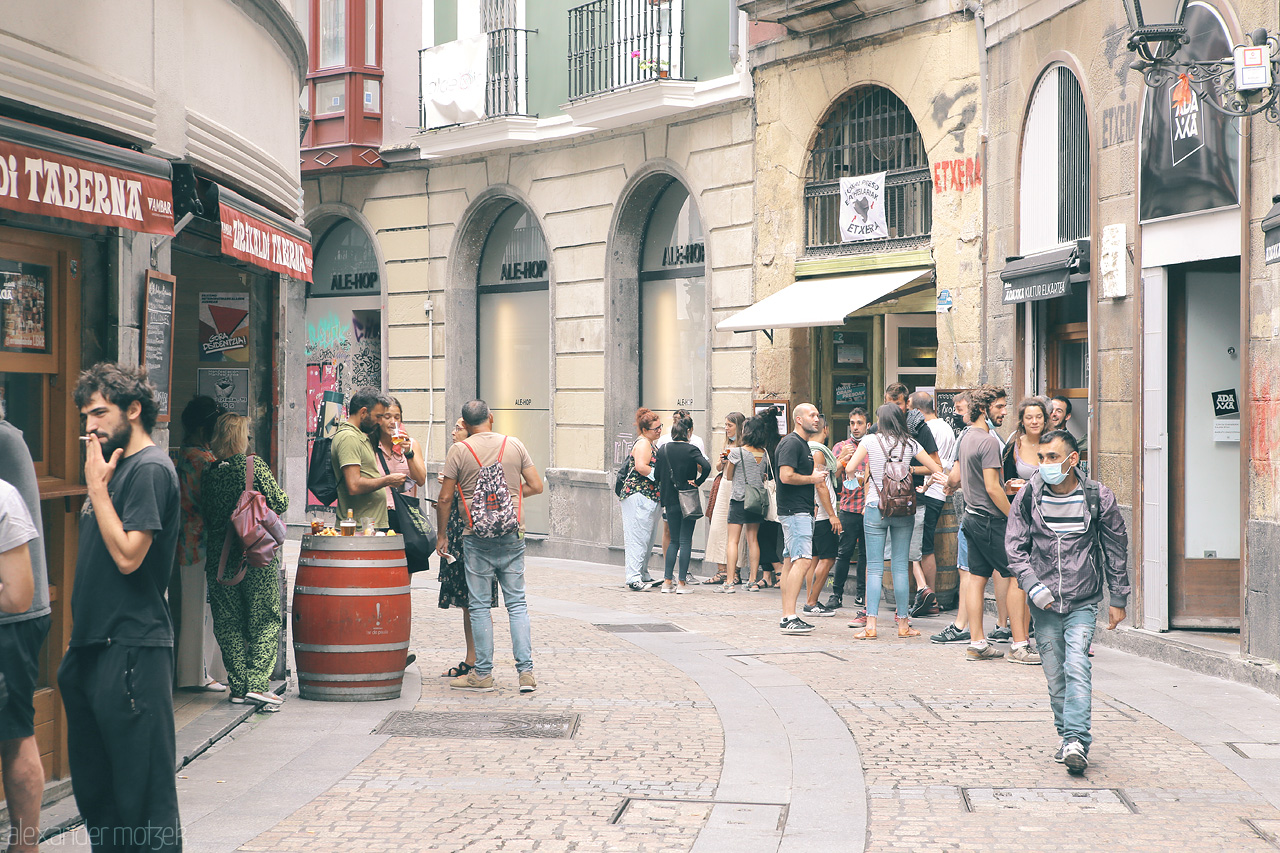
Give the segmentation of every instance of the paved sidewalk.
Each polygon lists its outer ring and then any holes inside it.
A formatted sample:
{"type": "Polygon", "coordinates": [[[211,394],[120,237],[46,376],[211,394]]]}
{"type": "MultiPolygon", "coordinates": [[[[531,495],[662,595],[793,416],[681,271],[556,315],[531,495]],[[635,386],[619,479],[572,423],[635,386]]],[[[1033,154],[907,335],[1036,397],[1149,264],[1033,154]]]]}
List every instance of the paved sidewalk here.
{"type": "MultiPolygon", "coordinates": [[[[1260,691],[1101,648],[1095,661],[1095,743],[1087,776],[1071,777],[1048,757],[1056,743],[1040,668],[963,661],[963,647],[930,645],[926,640],[854,642],[843,618],[821,619],[814,634],[793,638],[777,632],[778,592],[718,594],[703,586],[691,597],[629,592],[621,586],[621,569],[555,560],[528,560],[538,691],[517,693],[504,611],[495,611],[498,691],[476,696],[450,691],[438,673],[461,656],[460,614],[437,609],[434,578],[415,578],[413,635],[422,687],[410,679],[400,703],[329,704],[290,698],[281,714],[256,718],[184,769],[180,788],[190,850],[301,851],[363,850],[684,851],[900,850],[1057,851],[1210,849],[1275,852],[1280,840],[1280,701],[1260,691]],[[578,714],[577,730],[570,740],[375,736],[371,731],[391,711],[412,707],[419,712],[578,714]]],[[[926,635],[946,621],[918,621],[926,635]]]]}

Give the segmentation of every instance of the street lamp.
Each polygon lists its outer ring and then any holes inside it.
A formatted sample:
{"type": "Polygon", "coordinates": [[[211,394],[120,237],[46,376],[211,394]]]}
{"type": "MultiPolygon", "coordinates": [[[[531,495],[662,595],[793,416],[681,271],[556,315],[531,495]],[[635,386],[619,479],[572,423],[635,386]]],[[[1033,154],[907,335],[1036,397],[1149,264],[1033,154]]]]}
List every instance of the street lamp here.
{"type": "Polygon", "coordinates": [[[1174,81],[1194,91],[1205,104],[1230,117],[1260,115],[1273,123],[1280,124],[1280,89],[1275,82],[1280,75],[1280,42],[1264,28],[1255,29],[1249,36],[1247,44],[1234,46],[1233,55],[1215,60],[1179,60],[1174,57],[1180,48],[1189,42],[1184,19],[1188,0],[1123,0],[1131,32],[1127,47],[1139,57],[1130,67],[1142,73],[1148,85],[1156,89],[1174,81]]]}

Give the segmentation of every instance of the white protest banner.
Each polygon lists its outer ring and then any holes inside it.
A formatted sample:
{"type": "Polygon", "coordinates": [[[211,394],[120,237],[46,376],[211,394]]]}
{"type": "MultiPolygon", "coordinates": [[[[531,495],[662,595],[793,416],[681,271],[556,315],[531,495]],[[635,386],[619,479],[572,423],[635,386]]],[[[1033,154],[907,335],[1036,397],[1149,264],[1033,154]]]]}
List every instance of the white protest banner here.
{"type": "Polygon", "coordinates": [[[884,203],[885,172],[875,174],[840,178],[840,196],[839,221],[841,238],[843,242],[889,238],[884,203]]]}
{"type": "Polygon", "coordinates": [[[485,117],[486,68],[487,62],[487,33],[457,40],[424,50],[420,53],[424,128],[440,127],[477,121],[485,117]]]}

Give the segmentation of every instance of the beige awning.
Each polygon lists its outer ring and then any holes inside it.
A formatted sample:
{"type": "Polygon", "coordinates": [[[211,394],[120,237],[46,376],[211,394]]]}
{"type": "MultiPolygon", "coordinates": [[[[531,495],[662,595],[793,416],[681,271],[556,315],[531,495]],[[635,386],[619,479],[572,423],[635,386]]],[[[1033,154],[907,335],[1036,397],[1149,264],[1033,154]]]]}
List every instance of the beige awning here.
{"type": "Polygon", "coordinates": [[[926,281],[933,275],[933,268],[880,270],[850,275],[803,279],[718,323],[716,330],[738,332],[786,328],[803,328],[844,325],[846,316],[899,290],[926,281]]]}

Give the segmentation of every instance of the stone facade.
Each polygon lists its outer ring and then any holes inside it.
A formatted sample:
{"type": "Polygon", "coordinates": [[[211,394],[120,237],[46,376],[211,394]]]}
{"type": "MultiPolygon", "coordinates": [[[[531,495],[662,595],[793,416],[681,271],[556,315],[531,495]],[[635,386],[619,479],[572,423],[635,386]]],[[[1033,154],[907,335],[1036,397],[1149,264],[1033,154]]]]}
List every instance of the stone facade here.
{"type": "MultiPolygon", "coordinates": [[[[750,101],[736,101],[663,120],[575,138],[390,168],[378,174],[331,176],[306,183],[307,211],[358,214],[375,240],[386,275],[387,387],[403,401],[410,430],[426,449],[431,471],[438,470],[461,405],[476,394],[477,366],[475,315],[477,270],[485,239],[500,209],[514,200],[523,204],[540,224],[548,249],[552,324],[551,466],[545,471],[551,528],[545,544],[559,555],[621,561],[621,521],[612,492],[612,473],[622,462],[619,437],[633,433],[640,375],[636,283],[641,237],[655,193],[655,181],[680,180],[695,200],[705,233],[708,312],[718,317],[751,304],[753,123],[750,101]]],[[[725,414],[750,407],[752,353],[749,341],[714,335],[707,358],[708,415],[695,429],[714,448],[725,414]]]]}

